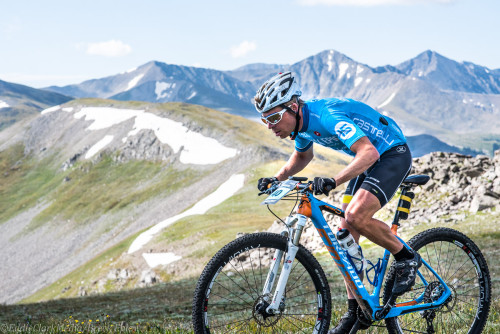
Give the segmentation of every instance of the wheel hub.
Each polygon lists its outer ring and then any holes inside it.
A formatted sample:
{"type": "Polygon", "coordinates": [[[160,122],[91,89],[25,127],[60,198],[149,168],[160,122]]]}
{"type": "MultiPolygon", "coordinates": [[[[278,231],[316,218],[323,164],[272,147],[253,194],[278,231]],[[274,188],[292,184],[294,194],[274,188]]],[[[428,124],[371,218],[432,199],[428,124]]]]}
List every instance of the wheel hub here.
{"type": "MultiPolygon", "coordinates": [[[[267,312],[267,309],[270,304],[267,300],[271,298],[270,296],[259,296],[254,303],[252,315],[254,319],[260,326],[267,327],[271,327],[279,321],[281,317],[281,313],[276,314],[267,312]]],[[[281,303],[280,305],[280,311],[282,311],[281,303]]]]}
{"type": "MultiPolygon", "coordinates": [[[[444,292],[444,289],[439,281],[434,281],[429,284],[426,288],[424,295],[424,303],[431,303],[437,301],[441,297],[444,292]]],[[[430,310],[426,310],[422,313],[422,317],[426,319],[427,325],[427,329],[428,333],[435,333],[433,326],[433,322],[435,318],[437,313],[441,310],[443,306],[430,310]]]]}

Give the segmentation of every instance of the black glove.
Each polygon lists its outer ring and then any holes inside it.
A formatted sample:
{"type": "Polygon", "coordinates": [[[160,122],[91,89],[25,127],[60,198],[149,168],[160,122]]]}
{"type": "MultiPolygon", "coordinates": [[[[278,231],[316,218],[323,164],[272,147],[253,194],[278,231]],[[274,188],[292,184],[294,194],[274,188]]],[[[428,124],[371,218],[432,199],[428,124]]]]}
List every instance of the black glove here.
{"type": "Polygon", "coordinates": [[[275,177],[272,177],[268,178],[261,178],[258,180],[258,184],[257,188],[261,191],[266,191],[268,188],[269,184],[271,184],[274,182],[278,181],[279,180],[275,177]]]}
{"type": "Polygon", "coordinates": [[[336,182],[334,178],[327,178],[315,177],[313,183],[313,190],[315,195],[317,195],[324,194],[328,196],[329,192],[334,189],[336,188],[336,182]]]}

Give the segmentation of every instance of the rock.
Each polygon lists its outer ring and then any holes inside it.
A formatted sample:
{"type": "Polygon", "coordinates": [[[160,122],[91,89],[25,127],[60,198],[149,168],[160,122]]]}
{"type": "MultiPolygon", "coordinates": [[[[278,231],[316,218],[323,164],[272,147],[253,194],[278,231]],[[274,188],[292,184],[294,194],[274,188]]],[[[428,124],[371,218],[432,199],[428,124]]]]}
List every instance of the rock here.
{"type": "Polygon", "coordinates": [[[150,270],[146,270],[141,273],[140,284],[141,282],[143,286],[148,286],[152,285],[157,282],[157,279],[156,274],[154,271],[150,270]]]}
{"type": "Polygon", "coordinates": [[[79,289],[78,295],[81,296],[86,296],[87,294],[87,292],[83,286],[80,286],[79,289]]]}
{"type": "Polygon", "coordinates": [[[481,174],[485,171],[480,168],[475,168],[477,169],[468,169],[464,174],[469,177],[474,178],[475,178],[481,175],[481,174]]]}
{"type": "Polygon", "coordinates": [[[248,233],[241,232],[237,232],[236,237],[237,238],[243,237],[244,236],[248,234],[248,233]]]}
{"type": "Polygon", "coordinates": [[[129,273],[127,269],[124,269],[119,271],[119,279],[128,279],[129,275],[129,273]]]}
{"type": "Polygon", "coordinates": [[[491,208],[497,205],[498,204],[498,200],[497,200],[492,197],[484,195],[476,195],[473,199],[471,203],[469,211],[472,213],[477,213],[478,211],[482,211],[486,209],[491,208]]]}
{"type": "Polygon", "coordinates": [[[456,195],[455,195],[451,197],[450,200],[454,205],[458,204],[460,202],[460,198],[456,195]]]}
{"type": "Polygon", "coordinates": [[[170,159],[174,158],[174,152],[172,148],[166,144],[163,144],[156,136],[152,130],[141,130],[137,135],[129,136],[118,156],[114,157],[117,161],[124,162],[132,160],[140,160],[167,161],[170,159]]]}
{"type": "Polygon", "coordinates": [[[491,197],[498,200],[499,198],[500,200],[500,194],[490,190],[486,190],[488,191],[485,191],[484,195],[487,196],[491,197]]]}
{"type": "Polygon", "coordinates": [[[116,280],[118,278],[119,270],[115,269],[112,269],[107,275],[107,279],[110,280],[116,280]]]}

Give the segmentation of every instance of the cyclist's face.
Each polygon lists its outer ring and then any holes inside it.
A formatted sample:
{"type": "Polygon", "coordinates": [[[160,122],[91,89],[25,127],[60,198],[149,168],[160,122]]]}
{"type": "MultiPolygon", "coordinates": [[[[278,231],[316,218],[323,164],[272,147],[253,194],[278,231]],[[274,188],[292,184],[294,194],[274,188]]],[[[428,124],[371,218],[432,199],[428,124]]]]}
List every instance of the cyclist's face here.
{"type": "MultiPolygon", "coordinates": [[[[283,139],[289,136],[293,132],[295,125],[295,116],[287,111],[282,114],[282,118],[279,122],[275,124],[267,123],[267,127],[272,130],[275,135],[283,139]]],[[[272,114],[277,113],[283,110],[283,106],[278,106],[262,114],[263,117],[266,117],[272,114]]]]}

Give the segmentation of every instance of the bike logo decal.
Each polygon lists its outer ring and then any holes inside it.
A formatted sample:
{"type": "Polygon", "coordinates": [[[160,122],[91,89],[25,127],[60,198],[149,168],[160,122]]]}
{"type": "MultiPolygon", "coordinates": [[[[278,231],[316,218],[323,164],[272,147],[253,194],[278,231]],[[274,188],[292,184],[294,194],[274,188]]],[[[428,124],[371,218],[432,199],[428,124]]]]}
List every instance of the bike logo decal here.
{"type": "Polygon", "coordinates": [[[404,146],[400,146],[396,148],[396,151],[399,153],[405,153],[406,151],[406,147],[404,146]]]}
{"type": "Polygon", "coordinates": [[[317,136],[321,136],[321,135],[318,131],[314,131],[314,134],[317,136]]]}
{"type": "Polygon", "coordinates": [[[355,126],[353,124],[343,121],[336,124],[335,129],[336,134],[343,140],[346,140],[350,138],[355,134],[356,130],[355,126]]]}

